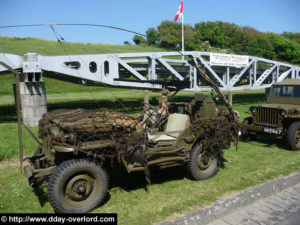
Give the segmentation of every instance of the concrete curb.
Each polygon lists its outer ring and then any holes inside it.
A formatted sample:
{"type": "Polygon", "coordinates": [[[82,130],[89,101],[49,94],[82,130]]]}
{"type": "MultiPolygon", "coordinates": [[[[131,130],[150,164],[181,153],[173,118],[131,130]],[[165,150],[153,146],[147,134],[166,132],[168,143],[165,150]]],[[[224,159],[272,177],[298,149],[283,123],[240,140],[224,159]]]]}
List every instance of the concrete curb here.
{"type": "Polygon", "coordinates": [[[156,225],[159,225],[196,225],[204,225],[208,223],[213,221],[214,219],[218,219],[235,211],[237,208],[244,207],[260,199],[268,197],[273,194],[281,191],[300,182],[300,170],[287,176],[283,177],[260,184],[237,193],[233,196],[226,199],[218,200],[211,204],[209,207],[200,209],[194,212],[188,214],[171,222],[163,222],[156,225]]]}

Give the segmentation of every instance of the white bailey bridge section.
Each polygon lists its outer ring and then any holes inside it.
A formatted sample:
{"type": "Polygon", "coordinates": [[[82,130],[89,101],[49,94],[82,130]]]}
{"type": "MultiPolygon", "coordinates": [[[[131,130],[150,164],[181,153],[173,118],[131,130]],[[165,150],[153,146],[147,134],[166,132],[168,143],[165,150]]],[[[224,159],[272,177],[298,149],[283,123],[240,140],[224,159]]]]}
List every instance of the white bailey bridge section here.
{"type": "MultiPolygon", "coordinates": [[[[37,53],[28,53],[23,56],[14,55],[12,54],[0,53],[0,60],[14,69],[19,70],[25,75],[25,82],[38,82],[42,81],[42,76],[51,73],[53,77],[57,76],[57,79],[68,76],[78,79],[85,83],[89,81],[115,86],[149,89],[159,89],[163,86],[160,84],[147,83],[147,81],[166,80],[190,80],[190,86],[185,90],[194,91],[206,91],[210,89],[201,77],[197,74],[197,70],[187,62],[190,58],[194,58],[201,67],[205,68],[208,75],[217,83],[221,90],[244,90],[268,88],[275,82],[279,82],[287,78],[295,78],[300,79],[300,67],[284,63],[251,56],[244,56],[220,54],[205,52],[148,52],[146,53],[99,54],[87,55],[66,55],[44,56],[37,53]],[[184,61],[180,58],[184,55],[184,61]]],[[[0,72],[4,72],[8,69],[0,65],[0,72]]]]}

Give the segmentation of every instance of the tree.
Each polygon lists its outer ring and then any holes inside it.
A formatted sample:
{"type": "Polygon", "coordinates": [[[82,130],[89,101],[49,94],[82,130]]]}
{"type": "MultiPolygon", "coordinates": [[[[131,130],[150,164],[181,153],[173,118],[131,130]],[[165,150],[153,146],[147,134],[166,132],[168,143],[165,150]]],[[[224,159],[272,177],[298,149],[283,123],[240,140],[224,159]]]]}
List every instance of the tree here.
{"type": "MultiPolygon", "coordinates": [[[[163,21],[158,27],[158,37],[160,40],[160,45],[161,47],[172,48],[180,48],[182,44],[182,26],[180,23],[176,23],[172,21],[163,21]]],[[[189,49],[190,44],[194,41],[194,30],[192,26],[188,25],[184,25],[184,40],[185,44],[189,49]]]]}
{"type": "Polygon", "coordinates": [[[158,44],[159,42],[159,35],[156,29],[154,28],[150,28],[146,31],[147,39],[147,44],[151,46],[154,46],[158,44]]]}
{"type": "Polygon", "coordinates": [[[137,45],[142,45],[146,44],[146,39],[138,35],[134,35],[133,40],[133,42],[137,45]]]}
{"type": "Polygon", "coordinates": [[[274,47],[272,45],[269,37],[265,34],[262,34],[257,37],[257,38],[250,41],[249,42],[245,48],[245,52],[246,51],[248,55],[252,55],[256,56],[270,59],[274,59],[275,55],[274,51],[274,47]]]}
{"type": "Polygon", "coordinates": [[[195,24],[195,33],[196,43],[200,43],[206,41],[208,41],[210,45],[215,47],[224,48],[226,44],[227,41],[225,36],[224,36],[220,27],[216,22],[203,22],[195,24]]]}
{"type": "Polygon", "coordinates": [[[280,35],[282,36],[296,42],[300,45],[300,33],[285,32],[282,34],[280,35]]]}
{"type": "Polygon", "coordinates": [[[195,43],[194,38],[195,40],[195,32],[193,27],[189,25],[184,25],[184,38],[185,50],[193,50],[192,46],[191,48],[190,46],[191,46],[195,43]]]}
{"type": "Polygon", "coordinates": [[[274,51],[276,55],[276,58],[274,59],[288,61],[294,63],[300,63],[300,45],[295,42],[294,42],[274,33],[271,33],[269,34],[271,42],[274,48],[274,51]]]}
{"type": "Polygon", "coordinates": [[[131,46],[131,43],[128,41],[124,41],[124,43],[122,44],[131,46]]]}
{"type": "MultiPolygon", "coordinates": [[[[238,54],[243,54],[256,56],[275,60],[291,62],[292,63],[300,63],[300,33],[285,32],[280,35],[272,33],[264,33],[248,26],[242,27],[235,24],[220,21],[212,22],[198,22],[194,26],[184,25],[185,50],[198,51],[213,51],[230,52],[238,54]]],[[[182,34],[182,27],[181,23],[174,23],[176,22],[166,20],[161,22],[157,28],[150,28],[146,31],[147,39],[136,35],[134,36],[133,40],[136,45],[141,45],[156,46],[171,49],[180,49],[182,44],[181,42],[182,34]]]]}
{"type": "Polygon", "coordinates": [[[161,41],[161,47],[172,48],[176,48],[180,47],[181,39],[181,25],[172,21],[164,21],[158,26],[158,30],[159,38],[161,41]]]}

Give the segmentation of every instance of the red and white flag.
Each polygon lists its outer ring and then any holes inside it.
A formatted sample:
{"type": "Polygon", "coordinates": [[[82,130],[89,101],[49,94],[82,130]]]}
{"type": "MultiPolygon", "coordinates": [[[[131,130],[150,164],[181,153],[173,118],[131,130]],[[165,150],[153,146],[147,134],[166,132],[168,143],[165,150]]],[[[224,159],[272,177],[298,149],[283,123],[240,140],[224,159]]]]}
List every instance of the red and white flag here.
{"type": "Polygon", "coordinates": [[[182,0],[180,5],[174,18],[175,23],[183,14],[183,0],[182,0]]]}

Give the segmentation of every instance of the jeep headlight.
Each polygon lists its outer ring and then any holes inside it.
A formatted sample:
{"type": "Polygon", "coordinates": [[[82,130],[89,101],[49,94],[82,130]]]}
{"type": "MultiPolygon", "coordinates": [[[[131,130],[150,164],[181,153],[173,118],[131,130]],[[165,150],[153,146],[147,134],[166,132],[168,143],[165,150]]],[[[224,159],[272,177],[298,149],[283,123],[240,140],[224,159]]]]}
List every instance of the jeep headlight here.
{"type": "Polygon", "coordinates": [[[280,116],[284,117],[286,115],[286,111],[283,109],[282,108],[279,112],[280,116]]]}
{"type": "Polygon", "coordinates": [[[62,137],[61,141],[64,141],[62,142],[67,143],[74,144],[76,140],[76,134],[72,133],[66,134],[61,133],[61,137],[62,137]]]}
{"type": "Polygon", "coordinates": [[[255,114],[256,112],[256,108],[255,107],[251,107],[249,110],[249,111],[251,114],[255,114]]]}

